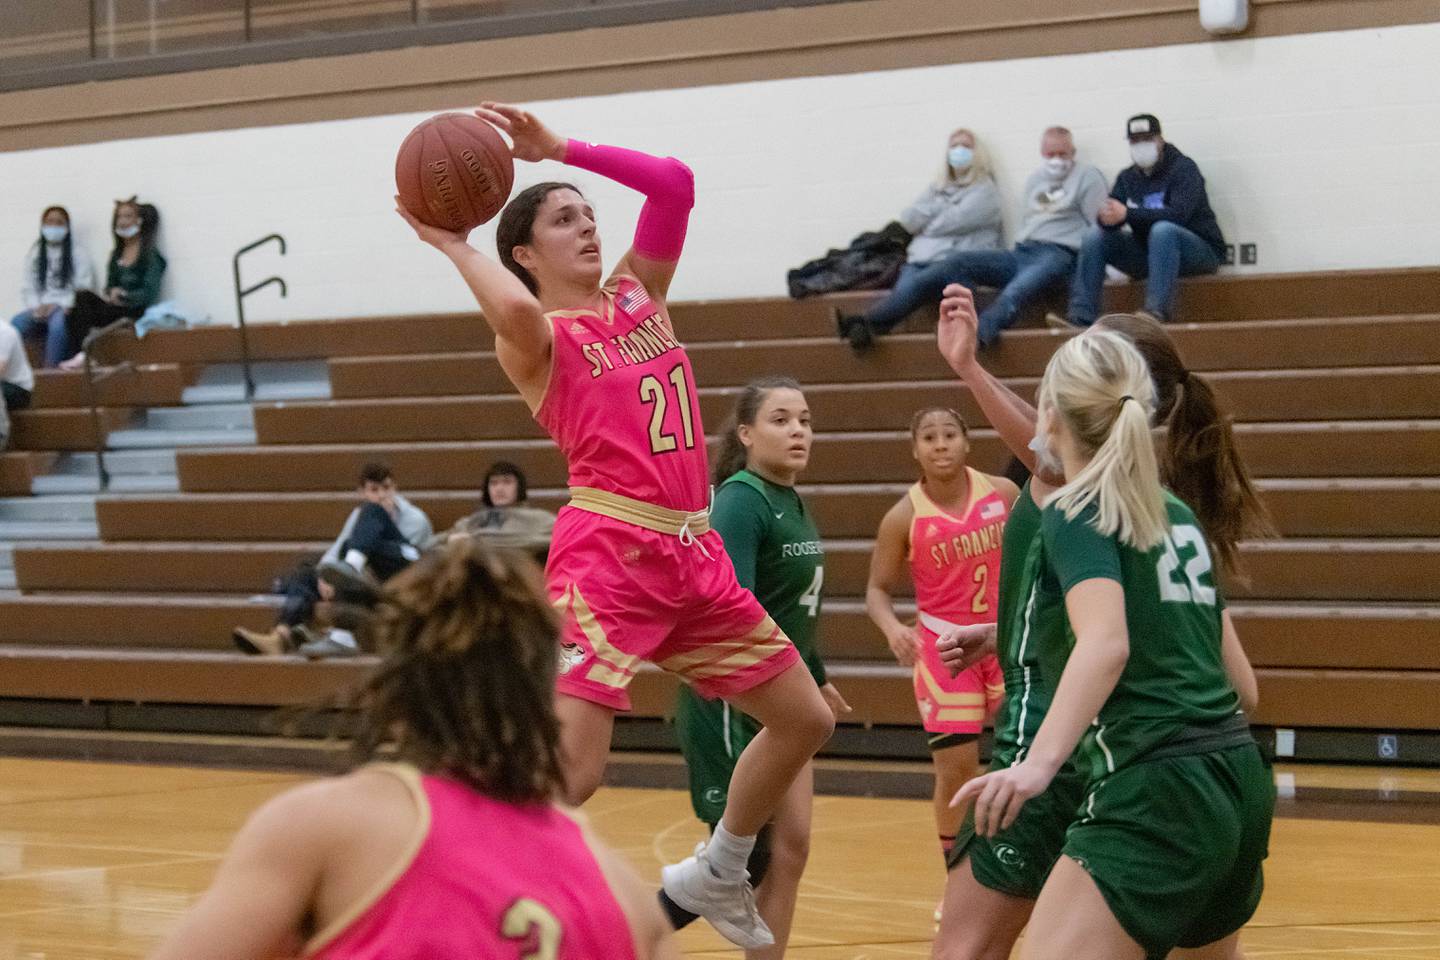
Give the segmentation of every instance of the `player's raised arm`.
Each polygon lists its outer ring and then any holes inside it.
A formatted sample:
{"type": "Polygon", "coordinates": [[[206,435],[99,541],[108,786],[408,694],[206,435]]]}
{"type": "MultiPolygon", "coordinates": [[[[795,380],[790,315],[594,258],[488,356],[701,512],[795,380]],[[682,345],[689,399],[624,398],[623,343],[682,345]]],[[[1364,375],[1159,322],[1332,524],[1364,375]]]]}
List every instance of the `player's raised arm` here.
{"type": "Polygon", "coordinates": [[[527,160],[550,159],[593,172],[644,194],[647,199],[640,213],[632,246],[616,266],[614,273],[635,275],[653,297],[665,298],[682,251],[695,194],[693,174],[688,166],[673,157],[659,157],[626,148],[599,145],[557,136],[529,112],[511,105],[486,101],[477,114],[509,134],[515,144],[514,157],[527,160]]]}
{"type": "MultiPolygon", "coordinates": [[[[1030,445],[1035,436],[1038,416],[1034,407],[1016,394],[980,364],[975,354],[977,319],[971,292],[962,285],[952,284],[945,289],[937,329],[937,343],[943,357],[970,390],[977,403],[1010,451],[1033,472],[1037,472],[1037,457],[1030,445]]],[[[1032,483],[1032,494],[1038,502],[1043,502],[1053,488],[1063,485],[1065,477],[1039,471],[1032,483]]]]}
{"type": "Polygon", "coordinates": [[[660,158],[638,151],[569,140],[563,158],[565,163],[599,174],[643,193],[646,199],[641,211],[632,245],[615,268],[614,273],[634,275],[652,296],[665,299],[682,252],[695,195],[693,174],[688,166],[673,157],[660,158]]]}
{"type": "MultiPolygon", "coordinates": [[[[530,392],[534,380],[547,372],[552,341],[552,331],[536,296],[511,272],[470,245],[464,235],[425,224],[408,211],[396,197],[396,211],[409,223],[420,239],[434,247],[450,259],[465,281],[496,337],[499,359],[506,372],[523,394],[530,392]]],[[[538,383],[539,392],[543,392],[544,383],[538,383]]]]}

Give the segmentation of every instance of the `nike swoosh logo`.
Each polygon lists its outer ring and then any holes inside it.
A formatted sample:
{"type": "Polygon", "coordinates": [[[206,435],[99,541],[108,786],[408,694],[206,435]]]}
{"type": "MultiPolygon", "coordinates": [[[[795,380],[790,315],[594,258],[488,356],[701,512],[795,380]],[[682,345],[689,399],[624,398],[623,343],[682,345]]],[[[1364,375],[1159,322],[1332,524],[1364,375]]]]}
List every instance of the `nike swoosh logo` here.
{"type": "Polygon", "coordinates": [[[779,513],[774,514],[774,518],[778,520],[783,518],[784,514],[783,512],[779,513]]]}

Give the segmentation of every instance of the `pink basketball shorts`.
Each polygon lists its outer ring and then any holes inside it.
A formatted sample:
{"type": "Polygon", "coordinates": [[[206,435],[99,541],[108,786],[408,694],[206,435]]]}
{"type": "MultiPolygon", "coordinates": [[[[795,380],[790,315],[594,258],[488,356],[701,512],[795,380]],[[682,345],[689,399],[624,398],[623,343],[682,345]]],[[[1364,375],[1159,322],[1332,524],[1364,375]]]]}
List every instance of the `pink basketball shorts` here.
{"type": "Polygon", "coordinates": [[[720,536],[711,530],[687,545],[678,538],[584,510],[566,506],[557,521],[546,570],[548,595],[563,621],[557,691],[623,712],[631,708],[628,686],[645,660],[681,677],[706,698],[727,698],[760,686],[800,660],[794,646],[749,591],[740,586],[720,536]]]}

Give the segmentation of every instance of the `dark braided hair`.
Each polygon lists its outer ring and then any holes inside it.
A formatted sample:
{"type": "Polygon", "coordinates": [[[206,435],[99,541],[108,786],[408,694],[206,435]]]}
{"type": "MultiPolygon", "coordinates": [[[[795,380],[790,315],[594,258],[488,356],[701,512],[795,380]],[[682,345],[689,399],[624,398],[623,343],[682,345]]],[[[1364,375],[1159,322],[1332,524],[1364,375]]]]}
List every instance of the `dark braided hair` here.
{"type": "Polygon", "coordinates": [[[1166,427],[1166,437],[1158,459],[1162,482],[1194,511],[1222,571],[1240,579],[1238,542],[1243,539],[1276,536],[1274,524],[1258,494],[1234,439],[1231,415],[1204,377],[1189,372],[1166,328],[1148,317],[1118,313],[1101,316],[1094,326],[1121,334],[1134,345],[1148,364],[1156,393],[1155,427],[1166,427]]]}
{"type": "MultiPolygon", "coordinates": [[[[55,211],[65,217],[67,233],[61,244],[61,258],[57,280],[59,286],[64,287],[68,286],[72,279],[74,270],[73,237],[69,231],[70,225],[70,216],[65,206],[48,206],[42,213],[42,227],[46,217],[55,211]]],[[[48,270],[48,254],[47,245],[42,232],[37,245],[37,255],[34,267],[38,289],[43,296],[47,284],[48,270]]]]}
{"type": "Polygon", "coordinates": [[[545,802],[564,782],[559,753],[560,725],[553,706],[560,629],[553,610],[545,600],[539,567],[519,552],[491,548],[475,538],[454,538],[388,581],[368,632],[385,659],[351,700],[359,715],[352,756],[359,763],[381,758],[412,763],[423,771],[446,774],[485,794],[510,803],[545,802]]]}

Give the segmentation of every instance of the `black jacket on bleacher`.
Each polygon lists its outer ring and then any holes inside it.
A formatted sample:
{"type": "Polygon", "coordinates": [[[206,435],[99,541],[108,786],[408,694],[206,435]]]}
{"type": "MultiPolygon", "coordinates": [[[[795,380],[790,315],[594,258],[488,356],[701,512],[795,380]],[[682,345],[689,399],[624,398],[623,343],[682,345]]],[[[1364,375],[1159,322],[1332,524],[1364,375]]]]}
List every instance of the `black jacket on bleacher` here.
{"type": "Polygon", "coordinates": [[[1216,217],[1209,203],[1204,178],[1195,162],[1167,141],[1155,167],[1148,174],[1135,164],[1120,172],[1110,195],[1128,207],[1127,221],[1137,239],[1145,240],[1152,225],[1162,220],[1171,221],[1193,232],[1207,242],[1222,260],[1225,252],[1225,241],[1216,217]]]}

